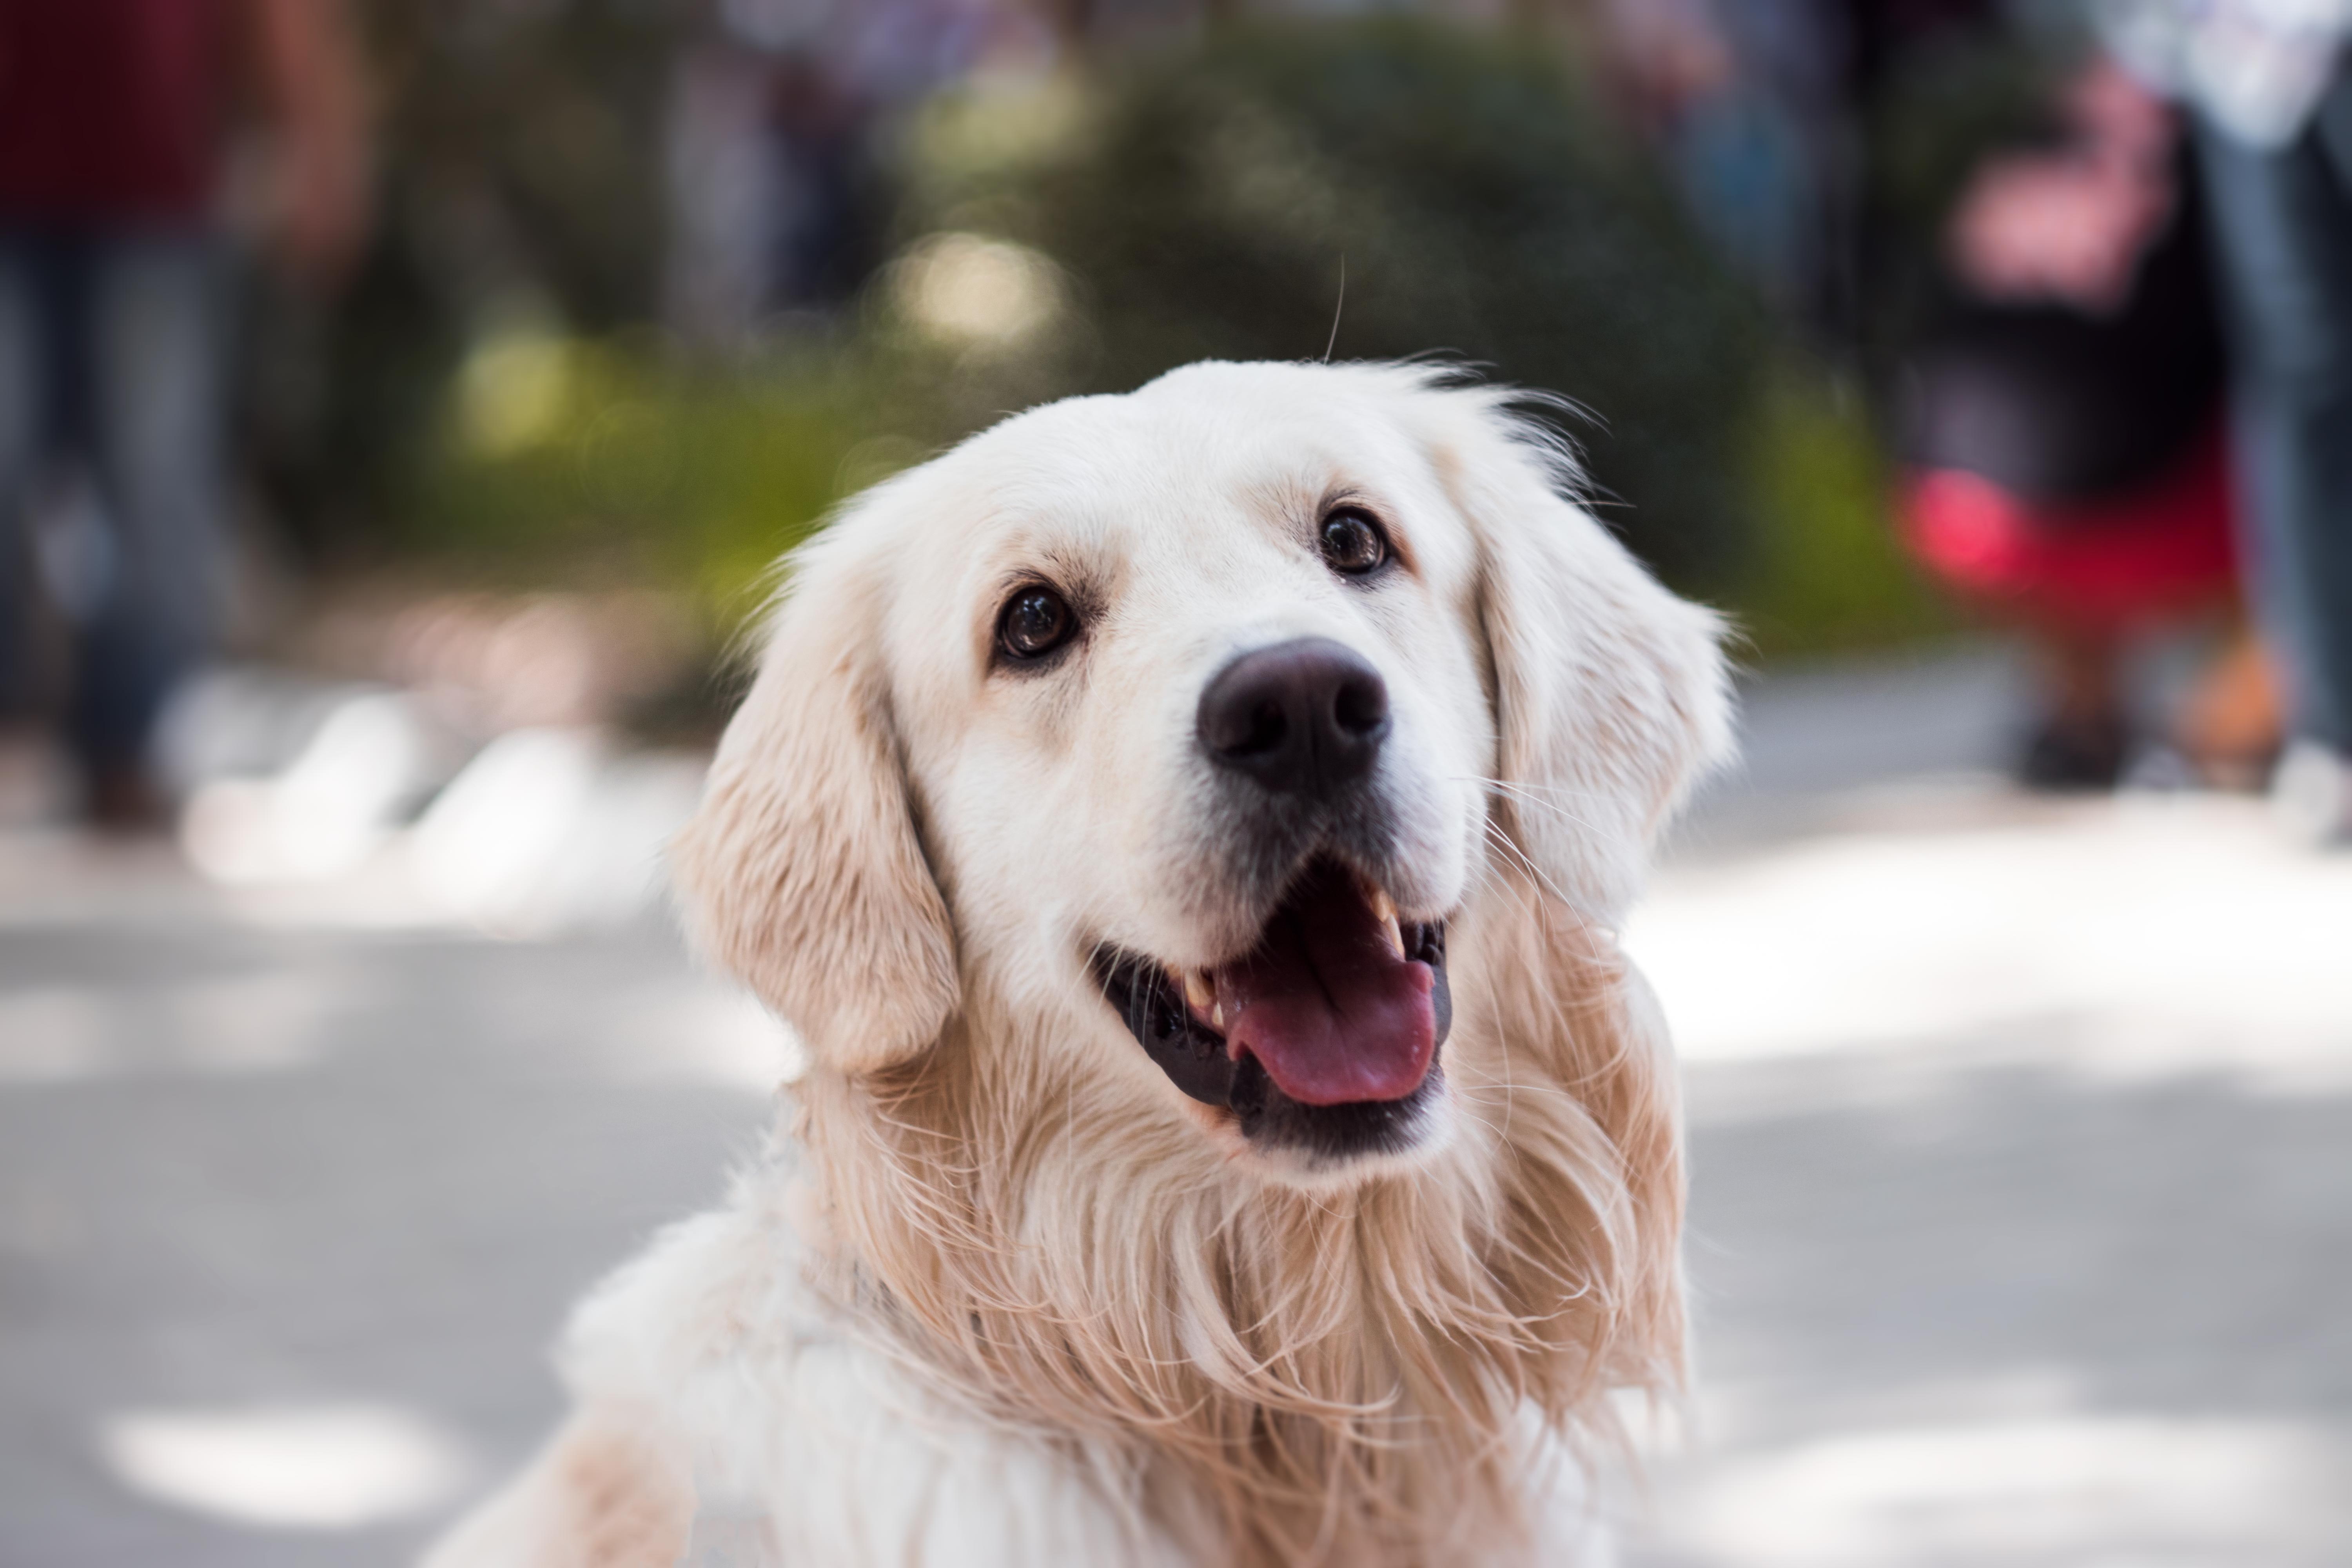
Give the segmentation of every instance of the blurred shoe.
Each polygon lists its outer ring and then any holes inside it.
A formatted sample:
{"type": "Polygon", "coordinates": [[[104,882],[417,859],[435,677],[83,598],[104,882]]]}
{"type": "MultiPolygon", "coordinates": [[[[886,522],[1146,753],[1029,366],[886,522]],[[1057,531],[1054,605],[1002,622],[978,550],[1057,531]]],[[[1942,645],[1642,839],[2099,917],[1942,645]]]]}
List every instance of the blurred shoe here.
{"type": "Polygon", "coordinates": [[[2138,794],[2176,795],[2208,787],[2210,780],[2198,763],[2176,746],[2159,742],[2146,747],[2129,763],[2117,787],[2138,794]]]}
{"type": "Polygon", "coordinates": [[[159,832],[170,826],[171,813],[168,800],[148,769],[135,762],[95,764],[89,773],[84,807],[85,819],[90,826],[103,833],[130,836],[159,832]]]}
{"type": "Polygon", "coordinates": [[[2047,719],[2028,735],[2014,770],[2018,782],[2028,789],[2056,793],[2101,792],[2114,789],[2123,775],[2129,742],[2126,727],[2119,718],[2091,721],[2047,719]]]}
{"type": "Polygon", "coordinates": [[[2295,840],[2316,847],[2352,844],[2352,759],[2309,739],[2292,742],[2283,753],[2272,781],[2270,797],[2273,816],[2284,831],[2295,840]]]}
{"type": "Polygon", "coordinates": [[[71,818],[77,799],[77,776],[73,764],[45,726],[0,721],[0,832],[53,825],[71,818]]]}
{"type": "Polygon", "coordinates": [[[2259,794],[2272,776],[2284,743],[2284,720],[2282,693],[2274,664],[2262,642],[2250,632],[2241,631],[2209,662],[2188,694],[2172,726],[2174,743],[2206,787],[2236,793],[2259,794]]]}

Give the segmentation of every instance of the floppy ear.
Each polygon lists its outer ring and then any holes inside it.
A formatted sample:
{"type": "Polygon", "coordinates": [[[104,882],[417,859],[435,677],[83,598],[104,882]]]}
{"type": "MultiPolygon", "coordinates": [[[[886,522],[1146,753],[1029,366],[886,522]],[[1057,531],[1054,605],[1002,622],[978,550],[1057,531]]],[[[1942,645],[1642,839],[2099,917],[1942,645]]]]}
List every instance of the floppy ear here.
{"type": "Polygon", "coordinates": [[[1575,477],[1559,448],[1504,406],[1507,394],[1486,388],[1436,391],[1431,456],[1477,542],[1477,610],[1489,658],[1497,743],[1496,820],[1545,880],[1585,910],[1613,921],[1636,892],[1651,843],[1698,778],[1732,753],[1729,691],[1718,616],[1668,592],[1560,488],[1575,477]]]}
{"type": "Polygon", "coordinates": [[[936,1037],[960,997],[950,918],[916,833],[875,647],[881,595],[821,544],[801,553],[793,587],[776,616],[754,685],[722,738],[698,812],[672,847],[672,860],[689,925],[700,946],[793,1026],[816,1060],[849,1072],[869,1071],[914,1055],[936,1037]]]}

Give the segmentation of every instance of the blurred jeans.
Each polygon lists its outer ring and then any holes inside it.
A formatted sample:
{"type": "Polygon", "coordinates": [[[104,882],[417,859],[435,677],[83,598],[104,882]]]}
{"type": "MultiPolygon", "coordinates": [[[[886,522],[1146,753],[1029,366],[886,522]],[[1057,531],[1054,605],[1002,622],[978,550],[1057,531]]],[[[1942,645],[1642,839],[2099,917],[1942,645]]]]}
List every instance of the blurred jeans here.
{"type": "Polygon", "coordinates": [[[226,423],[224,295],[215,245],[197,232],[54,231],[0,225],[0,666],[25,658],[28,612],[39,589],[32,525],[46,489],[78,471],[104,521],[84,564],[85,591],[63,607],[76,625],[77,658],[68,727],[77,753],[93,766],[139,763],[169,689],[209,651],[221,595],[219,534],[226,423]]]}
{"type": "Polygon", "coordinates": [[[2232,342],[2237,436],[2245,514],[2252,525],[2252,563],[2265,626],[2284,656],[2297,731],[2341,752],[2352,752],[2352,75],[2340,75],[2299,140],[2277,151],[2254,151],[2208,126],[2199,132],[2219,272],[2232,342]]]}

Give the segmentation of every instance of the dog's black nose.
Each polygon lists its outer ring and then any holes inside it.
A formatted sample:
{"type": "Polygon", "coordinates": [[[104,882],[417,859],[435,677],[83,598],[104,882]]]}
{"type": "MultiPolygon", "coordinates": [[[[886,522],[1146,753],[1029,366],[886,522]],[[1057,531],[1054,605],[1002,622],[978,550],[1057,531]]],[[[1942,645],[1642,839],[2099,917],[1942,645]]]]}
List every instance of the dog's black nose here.
{"type": "Polygon", "coordinates": [[[1365,658],[1332,639],[1316,637],[1295,640],[1255,650],[1236,659],[1210,680],[1199,705],[1197,724],[1202,744],[1214,763],[1246,774],[1272,792],[1319,796],[1370,772],[1390,727],[1389,698],[1382,677],[1365,658]]]}

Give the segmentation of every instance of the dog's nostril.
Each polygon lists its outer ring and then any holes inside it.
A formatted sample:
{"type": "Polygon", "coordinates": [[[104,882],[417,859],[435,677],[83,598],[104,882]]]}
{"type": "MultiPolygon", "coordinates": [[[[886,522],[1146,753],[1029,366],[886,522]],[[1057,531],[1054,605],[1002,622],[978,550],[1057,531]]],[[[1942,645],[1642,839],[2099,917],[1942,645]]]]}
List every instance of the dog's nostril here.
{"type": "Polygon", "coordinates": [[[1241,758],[1279,751],[1288,739],[1293,726],[1280,701],[1275,696],[1244,692],[1240,700],[1203,700],[1198,723],[1202,739],[1210,752],[1222,757],[1241,758]],[[1255,702],[1245,700],[1252,694],[1260,696],[1255,702]]]}
{"type": "Polygon", "coordinates": [[[1390,711],[1386,687],[1377,675],[1369,671],[1341,682],[1333,700],[1333,716],[1340,730],[1357,737],[1372,738],[1386,724],[1390,711]]]}
{"type": "Polygon", "coordinates": [[[1286,739],[1291,727],[1278,701],[1268,700],[1259,704],[1248,713],[1246,727],[1236,742],[1227,747],[1228,751],[1244,753],[1273,752],[1279,748],[1286,739]]]}
{"type": "Polygon", "coordinates": [[[1254,651],[1236,659],[1212,679],[1201,697],[1197,723],[1201,742],[1213,760],[1277,793],[1320,794],[1369,773],[1390,723],[1388,691],[1381,676],[1361,656],[1328,638],[1304,638],[1254,651]]]}

